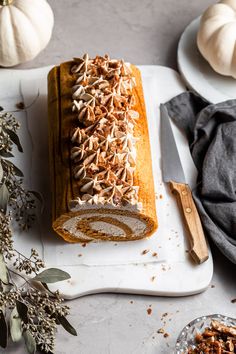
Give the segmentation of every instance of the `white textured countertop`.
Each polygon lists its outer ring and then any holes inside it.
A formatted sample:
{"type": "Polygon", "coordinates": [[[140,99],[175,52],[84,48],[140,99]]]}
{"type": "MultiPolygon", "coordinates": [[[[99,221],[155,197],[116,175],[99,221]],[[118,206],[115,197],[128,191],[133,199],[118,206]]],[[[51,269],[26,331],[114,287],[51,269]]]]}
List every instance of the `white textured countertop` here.
{"type": "MultiPolygon", "coordinates": [[[[231,316],[236,316],[236,304],[231,303],[232,299],[236,298],[236,284],[235,280],[236,266],[225,260],[213,247],[213,252],[215,268],[212,284],[207,291],[199,295],[183,298],[170,298],[109,294],[88,296],[68,303],[71,308],[70,320],[77,330],[79,337],[71,337],[62,328],[58,334],[56,354],[159,354],[164,353],[171,354],[178,334],[184,325],[194,318],[205,314],[220,313],[231,316]],[[164,338],[163,334],[156,333],[162,327],[170,335],[164,338]],[[151,314],[147,313],[148,308],[152,309],[151,314]]],[[[55,15],[55,26],[52,40],[47,48],[32,62],[20,67],[29,68],[58,63],[87,52],[91,55],[108,53],[113,57],[121,57],[136,64],[157,64],[169,66],[176,69],[176,52],[178,40],[181,33],[189,22],[200,14],[213,1],[205,0],[132,0],[49,0],[55,15]]],[[[8,348],[7,353],[14,354],[26,353],[24,347],[20,345],[17,350],[15,345],[8,348]]]]}

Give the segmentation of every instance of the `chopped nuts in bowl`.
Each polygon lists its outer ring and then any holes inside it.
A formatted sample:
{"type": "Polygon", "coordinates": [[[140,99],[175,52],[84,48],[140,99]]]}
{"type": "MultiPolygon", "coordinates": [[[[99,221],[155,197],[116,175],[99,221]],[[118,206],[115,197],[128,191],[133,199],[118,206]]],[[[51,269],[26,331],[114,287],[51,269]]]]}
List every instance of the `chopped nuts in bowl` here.
{"type": "Polygon", "coordinates": [[[177,340],[175,350],[175,354],[231,354],[236,353],[236,319],[225,316],[218,314],[213,314],[215,315],[204,316],[196,319],[190,322],[181,332],[177,340]]]}

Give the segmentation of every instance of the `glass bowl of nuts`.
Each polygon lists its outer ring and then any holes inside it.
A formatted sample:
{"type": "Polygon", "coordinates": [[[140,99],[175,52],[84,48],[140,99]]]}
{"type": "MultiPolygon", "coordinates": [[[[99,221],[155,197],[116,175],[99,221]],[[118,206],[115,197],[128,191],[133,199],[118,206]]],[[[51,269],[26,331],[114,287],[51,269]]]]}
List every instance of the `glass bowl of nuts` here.
{"type": "Polygon", "coordinates": [[[175,350],[175,354],[201,354],[208,353],[217,354],[224,353],[231,354],[236,353],[236,319],[225,316],[219,314],[215,314],[197,318],[184,327],[179,336],[176,343],[175,350]]]}

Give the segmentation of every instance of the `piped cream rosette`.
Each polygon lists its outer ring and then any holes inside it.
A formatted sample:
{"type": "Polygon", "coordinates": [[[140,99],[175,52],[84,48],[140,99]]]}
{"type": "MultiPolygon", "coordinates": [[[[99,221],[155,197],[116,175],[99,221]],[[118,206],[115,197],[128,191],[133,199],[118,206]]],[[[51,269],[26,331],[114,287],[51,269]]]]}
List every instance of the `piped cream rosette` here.
{"type": "Polygon", "coordinates": [[[48,83],[50,152],[53,188],[53,227],[56,232],[69,242],[88,242],[94,240],[108,240],[123,241],[140,239],[151,235],[157,227],[154,190],[148,129],[140,73],[136,67],[128,65],[121,60],[112,60],[107,56],[90,59],[87,54],[82,58],[77,58],[52,69],[49,75],[48,83]]]}

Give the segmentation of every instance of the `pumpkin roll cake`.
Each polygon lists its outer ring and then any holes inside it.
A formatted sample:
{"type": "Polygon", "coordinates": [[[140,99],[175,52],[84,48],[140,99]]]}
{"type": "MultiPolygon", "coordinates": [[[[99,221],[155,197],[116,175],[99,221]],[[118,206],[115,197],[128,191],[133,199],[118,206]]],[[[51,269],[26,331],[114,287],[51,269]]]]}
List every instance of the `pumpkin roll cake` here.
{"type": "Polygon", "coordinates": [[[147,120],[140,71],[133,65],[128,64],[121,60],[111,60],[108,56],[91,58],[86,53],[82,58],[78,58],[55,67],[50,72],[48,78],[49,134],[50,161],[52,185],[52,207],[53,229],[68,242],[86,242],[102,240],[113,241],[127,241],[140,239],[150,236],[157,228],[155,197],[150,146],[147,120]]]}

